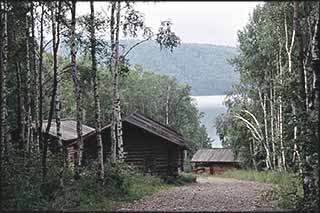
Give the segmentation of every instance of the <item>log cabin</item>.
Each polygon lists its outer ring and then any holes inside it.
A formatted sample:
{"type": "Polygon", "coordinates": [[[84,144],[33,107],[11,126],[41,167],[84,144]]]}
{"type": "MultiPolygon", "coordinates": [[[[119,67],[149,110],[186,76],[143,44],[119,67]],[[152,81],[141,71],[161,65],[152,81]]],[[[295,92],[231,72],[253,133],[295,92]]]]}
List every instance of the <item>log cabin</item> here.
{"type": "MultiPolygon", "coordinates": [[[[175,130],[164,125],[139,113],[132,113],[123,119],[123,137],[125,160],[126,163],[139,169],[145,173],[164,177],[169,176],[176,176],[179,170],[183,171],[184,150],[187,149],[183,136],[175,130]]],[[[111,123],[102,128],[102,133],[104,148],[104,155],[107,160],[110,156],[111,152],[111,123]]],[[[96,133],[94,132],[87,136],[86,140],[87,141],[85,148],[87,158],[96,159],[96,133]]]]}
{"type": "MultiPolygon", "coordinates": [[[[184,150],[187,149],[183,136],[175,130],[164,125],[139,113],[132,113],[123,119],[123,137],[125,157],[125,162],[130,165],[135,167],[147,174],[155,175],[163,177],[172,176],[176,176],[179,170],[183,171],[184,150]]],[[[77,154],[76,150],[77,140],[76,121],[72,119],[61,119],[61,139],[64,146],[66,147],[69,166],[73,166],[77,154]]],[[[82,129],[84,143],[83,164],[84,165],[97,158],[97,152],[96,133],[95,129],[83,124],[82,129]]],[[[104,151],[104,160],[108,160],[111,153],[111,123],[102,128],[102,136],[104,151]]],[[[56,124],[53,120],[49,133],[49,149],[51,153],[55,153],[57,149],[57,144],[54,142],[57,136],[56,131],[56,124]]],[[[44,133],[47,125],[47,121],[44,121],[42,131],[44,133]]]]}
{"type": "Polygon", "coordinates": [[[229,170],[236,169],[240,168],[240,160],[237,159],[231,149],[227,148],[215,148],[211,149],[201,149],[196,152],[193,156],[191,160],[191,164],[192,163],[194,168],[193,171],[195,173],[208,173],[210,174],[221,173],[229,170]]]}

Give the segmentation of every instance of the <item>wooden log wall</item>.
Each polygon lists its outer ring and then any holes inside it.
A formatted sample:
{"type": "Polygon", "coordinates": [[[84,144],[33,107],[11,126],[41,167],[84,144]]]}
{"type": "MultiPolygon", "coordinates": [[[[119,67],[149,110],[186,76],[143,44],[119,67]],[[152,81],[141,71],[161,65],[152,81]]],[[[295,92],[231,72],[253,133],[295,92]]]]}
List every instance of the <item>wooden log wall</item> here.
{"type": "Polygon", "coordinates": [[[124,141],[125,161],[129,164],[137,167],[146,173],[154,175],[158,175],[162,176],[173,175],[177,172],[177,165],[179,164],[178,151],[179,151],[178,146],[171,143],[140,128],[138,128],[129,124],[124,124],[124,141]]]}

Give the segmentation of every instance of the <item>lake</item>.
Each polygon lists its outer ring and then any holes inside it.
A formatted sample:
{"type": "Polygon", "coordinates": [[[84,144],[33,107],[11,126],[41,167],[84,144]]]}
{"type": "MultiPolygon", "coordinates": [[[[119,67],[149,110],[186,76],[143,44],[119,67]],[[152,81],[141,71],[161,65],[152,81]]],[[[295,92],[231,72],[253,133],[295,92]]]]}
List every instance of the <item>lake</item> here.
{"type": "Polygon", "coordinates": [[[199,110],[199,111],[204,113],[204,117],[201,120],[202,124],[206,126],[209,137],[215,141],[212,143],[212,147],[215,148],[222,147],[221,142],[217,134],[216,133],[216,129],[214,126],[216,117],[222,113],[226,113],[227,109],[223,104],[224,98],[225,100],[225,95],[221,95],[217,96],[190,96],[193,98],[194,102],[199,110]]]}

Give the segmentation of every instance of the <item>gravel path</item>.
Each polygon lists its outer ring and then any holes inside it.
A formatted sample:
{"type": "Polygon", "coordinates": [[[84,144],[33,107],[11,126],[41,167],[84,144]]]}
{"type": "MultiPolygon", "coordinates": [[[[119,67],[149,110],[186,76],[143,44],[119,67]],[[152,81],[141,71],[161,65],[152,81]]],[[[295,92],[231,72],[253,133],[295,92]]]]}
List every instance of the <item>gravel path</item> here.
{"type": "Polygon", "coordinates": [[[178,187],[174,187],[168,190],[161,191],[153,195],[153,196],[142,199],[129,204],[119,209],[121,211],[182,211],[264,211],[279,210],[277,207],[278,201],[264,198],[266,197],[261,195],[272,189],[272,185],[268,184],[249,181],[244,181],[226,178],[208,177],[198,177],[196,183],[178,187]]]}

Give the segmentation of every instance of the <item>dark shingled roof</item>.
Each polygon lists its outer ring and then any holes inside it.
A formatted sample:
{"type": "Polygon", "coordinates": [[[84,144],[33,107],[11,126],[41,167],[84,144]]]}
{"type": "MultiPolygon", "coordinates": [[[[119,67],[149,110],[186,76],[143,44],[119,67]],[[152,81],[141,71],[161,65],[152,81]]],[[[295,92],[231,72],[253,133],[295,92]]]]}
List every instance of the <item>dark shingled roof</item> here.
{"type": "Polygon", "coordinates": [[[197,151],[194,155],[191,160],[191,162],[239,162],[239,160],[235,159],[234,153],[233,153],[231,149],[227,148],[214,148],[212,149],[201,149],[197,151]]]}
{"type": "MultiPolygon", "coordinates": [[[[158,122],[139,113],[136,112],[129,115],[123,119],[123,121],[143,129],[153,134],[163,138],[168,141],[183,147],[187,148],[185,144],[185,140],[181,134],[170,128],[158,122]]],[[[77,139],[76,121],[71,119],[65,119],[61,121],[61,126],[62,140],[67,141],[73,141],[77,139]]],[[[85,125],[82,125],[83,137],[87,137],[91,136],[95,134],[95,129],[85,125]]],[[[52,121],[49,134],[56,137],[56,122],[52,121]]],[[[43,121],[43,128],[42,130],[44,133],[47,125],[47,121],[43,121]]],[[[112,124],[108,124],[101,129],[104,130],[110,128],[112,124]]],[[[72,145],[72,143],[68,145],[72,145]]]]}
{"type": "MultiPolygon", "coordinates": [[[[61,133],[61,139],[64,141],[69,141],[76,140],[77,138],[77,123],[75,120],[69,119],[62,119],[61,121],[61,125],[60,129],[61,133]]],[[[95,131],[95,129],[85,125],[82,125],[82,135],[85,136],[90,133],[94,131],[95,131]]],[[[55,137],[57,136],[56,129],[56,122],[53,120],[51,123],[49,134],[55,137]]],[[[47,125],[47,121],[43,121],[43,125],[42,130],[44,133],[46,130],[47,125]]]]}
{"type": "Polygon", "coordinates": [[[185,140],[181,134],[170,128],[158,122],[139,113],[135,112],[126,117],[123,121],[134,125],[144,129],[149,132],[153,134],[161,137],[165,139],[170,142],[172,142],[180,146],[186,147],[185,146],[185,140]]]}
{"type": "MultiPolygon", "coordinates": [[[[188,149],[185,143],[185,140],[182,135],[173,129],[152,119],[141,114],[137,112],[134,112],[123,119],[123,123],[127,123],[138,127],[143,129],[152,134],[161,137],[169,142],[170,142],[185,148],[188,149]]],[[[111,123],[102,128],[102,131],[111,127],[111,123]]],[[[91,133],[87,135],[90,136],[96,133],[91,133]]]]}

